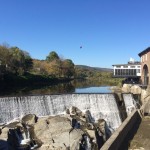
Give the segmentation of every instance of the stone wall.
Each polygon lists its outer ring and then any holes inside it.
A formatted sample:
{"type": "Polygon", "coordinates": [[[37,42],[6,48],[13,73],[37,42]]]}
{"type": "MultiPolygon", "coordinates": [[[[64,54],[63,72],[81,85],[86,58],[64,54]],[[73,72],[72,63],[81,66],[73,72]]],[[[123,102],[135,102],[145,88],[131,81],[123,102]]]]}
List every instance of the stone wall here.
{"type": "Polygon", "coordinates": [[[129,137],[130,132],[134,126],[137,122],[137,120],[141,120],[141,118],[140,113],[136,110],[134,110],[125,120],[121,125],[113,134],[106,142],[101,149],[102,150],[115,150],[113,149],[117,150],[121,148],[121,146],[126,138],[128,135],[129,137]]]}

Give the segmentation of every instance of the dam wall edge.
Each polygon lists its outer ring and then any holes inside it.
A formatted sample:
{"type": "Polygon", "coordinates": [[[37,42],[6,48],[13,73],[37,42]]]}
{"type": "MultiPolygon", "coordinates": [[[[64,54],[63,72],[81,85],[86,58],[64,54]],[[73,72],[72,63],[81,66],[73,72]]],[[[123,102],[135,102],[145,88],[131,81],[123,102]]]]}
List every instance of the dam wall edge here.
{"type": "Polygon", "coordinates": [[[116,149],[115,150],[119,149],[125,139],[128,135],[129,131],[132,130],[133,126],[136,124],[137,120],[141,119],[141,116],[139,110],[134,110],[124,121],[120,126],[112,135],[105,143],[101,148],[100,150],[112,150],[116,149]]]}

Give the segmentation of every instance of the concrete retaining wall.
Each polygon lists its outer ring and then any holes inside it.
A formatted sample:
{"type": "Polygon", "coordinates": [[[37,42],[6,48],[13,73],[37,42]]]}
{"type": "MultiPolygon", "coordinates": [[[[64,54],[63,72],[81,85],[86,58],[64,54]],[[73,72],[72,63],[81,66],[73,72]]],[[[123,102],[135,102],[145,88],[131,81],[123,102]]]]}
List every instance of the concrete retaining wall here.
{"type": "Polygon", "coordinates": [[[140,112],[139,114],[138,110],[134,110],[125,120],[121,125],[113,134],[106,142],[102,147],[101,150],[116,150],[120,149],[120,147],[123,143],[123,142],[128,135],[130,131],[131,131],[133,127],[137,122],[137,120],[141,119],[140,112]]]}

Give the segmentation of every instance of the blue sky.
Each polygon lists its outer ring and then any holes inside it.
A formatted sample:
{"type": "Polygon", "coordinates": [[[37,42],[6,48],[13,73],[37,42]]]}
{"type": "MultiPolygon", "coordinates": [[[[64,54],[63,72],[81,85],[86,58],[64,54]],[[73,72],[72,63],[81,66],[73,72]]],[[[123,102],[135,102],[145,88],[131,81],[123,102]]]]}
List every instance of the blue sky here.
{"type": "Polygon", "coordinates": [[[7,43],[11,46],[17,46],[21,49],[29,52],[32,58],[43,59],[53,50],[57,52],[59,56],[66,59],[71,59],[76,64],[87,65],[95,67],[99,67],[112,68],[113,63],[114,64],[126,63],[131,57],[138,61],[140,60],[138,53],[150,46],[150,1],[148,0],[0,0],[0,44],[7,43]]]}

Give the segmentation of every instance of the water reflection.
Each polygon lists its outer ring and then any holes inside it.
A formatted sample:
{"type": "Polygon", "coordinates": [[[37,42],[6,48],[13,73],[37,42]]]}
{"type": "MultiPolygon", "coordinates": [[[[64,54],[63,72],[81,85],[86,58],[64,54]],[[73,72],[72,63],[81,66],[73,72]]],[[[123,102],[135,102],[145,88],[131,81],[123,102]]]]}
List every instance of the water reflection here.
{"type": "Polygon", "coordinates": [[[33,87],[13,88],[15,87],[5,88],[0,90],[0,96],[8,96],[31,95],[35,95],[50,94],[54,94],[71,93],[110,93],[109,86],[99,84],[91,82],[92,81],[84,80],[74,80],[74,81],[67,83],[60,83],[60,84],[41,87],[39,86],[33,87]]]}
{"type": "Polygon", "coordinates": [[[17,96],[22,95],[35,95],[50,94],[56,94],[67,93],[71,93],[75,92],[75,87],[70,83],[62,83],[60,84],[48,86],[44,86],[40,87],[41,86],[32,87],[16,88],[6,88],[0,91],[0,96],[12,96],[14,95],[16,96],[19,95],[17,96]]]}

